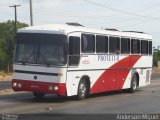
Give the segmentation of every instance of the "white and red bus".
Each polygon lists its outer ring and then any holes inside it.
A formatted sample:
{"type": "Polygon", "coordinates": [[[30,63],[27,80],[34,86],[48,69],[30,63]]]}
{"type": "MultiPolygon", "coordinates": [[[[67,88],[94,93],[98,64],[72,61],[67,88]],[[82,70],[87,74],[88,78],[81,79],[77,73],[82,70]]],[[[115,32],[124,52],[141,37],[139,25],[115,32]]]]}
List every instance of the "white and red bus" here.
{"type": "Polygon", "coordinates": [[[141,87],[150,84],[151,77],[152,61],[152,36],[148,34],[140,32],[132,31],[121,31],[110,29],[102,30],[90,29],[85,27],[78,24],[65,24],[61,25],[57,24],[51,24],[47,25],[43,25],[35,26],[24,28],[18,31],[16,38],[16,47],[14,61],[14,71],[12,83],[13,90],[18,91],[30,91],[34,93],[35,97],[43,97],[46,93],[52,94],[56,94],[62,96],[72,96],[77,95],[79,99],[84,99],[87,95],[97,93],[118,90],[127,89],[132,92],[136,91],[137,87],[141,87]]]}

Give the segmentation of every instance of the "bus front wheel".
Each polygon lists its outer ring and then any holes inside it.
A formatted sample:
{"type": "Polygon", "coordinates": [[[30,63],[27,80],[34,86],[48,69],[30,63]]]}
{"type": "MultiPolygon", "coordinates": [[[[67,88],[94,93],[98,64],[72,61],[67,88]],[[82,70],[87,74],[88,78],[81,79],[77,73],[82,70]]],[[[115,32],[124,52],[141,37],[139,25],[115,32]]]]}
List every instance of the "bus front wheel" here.
{"type": "Polygon", "coordinates": [[[36,97],[34,98],[41,99],[44,97],[45,93],[41,93],[33,92],[33,95],[36,97]]]}

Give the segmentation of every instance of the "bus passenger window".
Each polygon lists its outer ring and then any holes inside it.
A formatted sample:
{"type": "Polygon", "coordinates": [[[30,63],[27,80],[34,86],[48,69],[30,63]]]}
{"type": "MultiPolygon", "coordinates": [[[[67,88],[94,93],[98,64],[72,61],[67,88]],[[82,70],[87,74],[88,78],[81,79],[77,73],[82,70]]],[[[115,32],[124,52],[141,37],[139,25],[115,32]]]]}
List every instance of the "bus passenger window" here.
{"type": "Polygon", "coordinates": [[[149,54],[152,55],[152,41],[149,41],[149,54]]]}
{"type": "Polygon", "coordinates": [[[81,39],[81,51],[84,53],[94,53],[95,51],[95,36],[90,34],[82,34],[81,39]]]}
{"type": "Polygon", "coordinates": [[[120,38],[118,37],[109,37],[109,52],[112,53],[120,53],[120,38]]]}
{"type": "Polygon", "coordinates": [[[121,52],[122,54],[126,54],[130,53],[130,39],[128,38],[121,38],[121,52]]]}
{"type": "Polygon", "coordinates": [[[107,36],[103,36],[97,35],[96,38],[96,52],[99,53],[107,53],[108,51],[108,37],[107,36]]]}
{"type": "Polygon", "coordinates": [[[134,54],[139,54],[140,52],[140,41],[137,39],[132,39],[131,42],[131,53],[134,54]]]}
{"type": "Polygon", "coordinates": [[[144,54],[148,54],[148,41],[142,40],[141,41],[141,53],[144,54]]]}

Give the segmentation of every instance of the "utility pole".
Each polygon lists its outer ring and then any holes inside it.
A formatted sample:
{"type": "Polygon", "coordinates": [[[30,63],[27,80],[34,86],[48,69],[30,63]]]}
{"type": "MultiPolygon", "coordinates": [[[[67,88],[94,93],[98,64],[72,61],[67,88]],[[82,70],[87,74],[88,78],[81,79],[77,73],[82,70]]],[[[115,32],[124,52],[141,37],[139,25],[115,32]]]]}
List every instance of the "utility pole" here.
{"type": "Polygon", "coordinates": [[[33,26],[33,15],[32,4],[32,0],[30,0],[30,25],[33,26]]]}
{"type": "Polygon", "coordinates": [[[14,7],[15,13],[15,35],[17,32],[17,7],[21,6],[19,5],[15,5],[17,4],[10,6],[8,7],[14,7]]]}

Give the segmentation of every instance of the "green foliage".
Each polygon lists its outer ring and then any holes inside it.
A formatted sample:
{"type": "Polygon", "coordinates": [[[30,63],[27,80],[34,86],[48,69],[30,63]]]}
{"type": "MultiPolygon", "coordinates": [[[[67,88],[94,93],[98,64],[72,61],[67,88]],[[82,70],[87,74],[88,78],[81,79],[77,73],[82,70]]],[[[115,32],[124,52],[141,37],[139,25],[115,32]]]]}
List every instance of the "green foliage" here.
{"type": "MultiPolygon", "coordinates": [[[[0,71],[11,71],[12,67],[13,56],[15,45],[15,36],[14,21],[7,20],[9,21],[0,23],[0,71]]],[[[17,25],[17,29],[24,28],[22,27],[26,27],[28,26],[27,24],[18,22],[17,25]]]]}
{"type": "Polygon", "coordinates": [[[158,61],[160,61],[160,51],[156,51],[158,52],[154,52],[153,57],[153,66],[156,67],[158,66],[158,61]]]}

